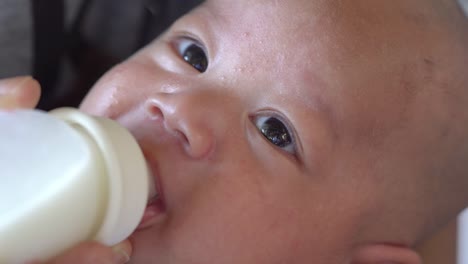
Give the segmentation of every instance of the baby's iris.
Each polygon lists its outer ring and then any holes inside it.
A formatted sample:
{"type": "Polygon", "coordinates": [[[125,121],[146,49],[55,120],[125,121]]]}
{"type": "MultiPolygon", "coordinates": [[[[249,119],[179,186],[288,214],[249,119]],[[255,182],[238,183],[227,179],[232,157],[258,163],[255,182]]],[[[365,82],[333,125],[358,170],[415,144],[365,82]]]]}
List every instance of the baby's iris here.
{"type": "Polygon", "coordinates": [[[204,50],[196,41],[189,38],[182,38],[178,41],[178,45],[177,49],[180,55],[183,59],[186,62],[196,69],[198,71],[202,73],[205,72],[208,66],[208,60],[204,50]]]}
{"type": "Polygon", "coordinates": [[[293,137],[287,125],[280,119],[276,117],[272,116],[260,116],[255,119],[255,123],[257,127],[265,138],[273,144],[278,147],[294,155],[296,149],[294,143],[293,137]]]}

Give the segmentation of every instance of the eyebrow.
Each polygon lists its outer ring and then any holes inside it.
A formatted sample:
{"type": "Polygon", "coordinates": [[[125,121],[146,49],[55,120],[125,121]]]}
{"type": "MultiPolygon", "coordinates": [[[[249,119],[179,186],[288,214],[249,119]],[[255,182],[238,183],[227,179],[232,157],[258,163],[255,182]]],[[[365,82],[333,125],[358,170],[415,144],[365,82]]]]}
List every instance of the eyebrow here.
{"type": "Polygon", "coordinates": [[[215,15],[211,12],[207,12],[208,6],[210,1],[205,1],[196,8],[189,14],[185,16],[176,24],[175,31],[180,31],[185,31],[188,33],[193,33],[195,38],[198,36],[200,41],[210,48],[207,50],[208,56],[212,57],[213,54],[216,54],[217,50],[217,43],[214,38],[215,38],[217,30],[216,27],[218,23],[212,23],[213,19],[214,20],[219,22],[220,16],[215,15]]]}
{"type": "Polygon", "coordinates": [[[202,7],[203,15],[210,17],[205,20],[208,21],[215,21],[213,22],[209,22],[213,32],[222,32],[226,30],[229,26],[230,22],[225,14],[228,10],[232,10],[235,8],[235,4],[238,4],[237,1],[229,0],[224,1],[222,0],[210,1],[208,0],[203,2],[203,4],[199,6],[202,7]]]}
{"type": "Polygon", "coordinates": [[[310,96],[295,96],[296,100],[298,100],[303,107],[312,113],[316,113],[322,122],[326,126],[330,136],[334,139],[338,138],[337,129],[337,121],[335,109],[334,109],[329,101],[327,102],[327,97],[326,92],[329,85],[327,82],[309,70],[304,70],[298,73],[299,77],[308,87],[304,88],[310,90],[310,96]]]}

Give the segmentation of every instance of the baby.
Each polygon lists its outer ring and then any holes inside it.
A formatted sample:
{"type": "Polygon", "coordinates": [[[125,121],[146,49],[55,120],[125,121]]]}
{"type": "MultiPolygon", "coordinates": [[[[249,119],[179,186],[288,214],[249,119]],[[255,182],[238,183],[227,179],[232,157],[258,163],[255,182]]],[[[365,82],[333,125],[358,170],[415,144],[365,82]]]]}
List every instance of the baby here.
{"type": "MultiPolygon", "coordinates": [[[[339,1],[335,0],[209,0],[177,21],[164,35],[106,74],[95,86],[80,106],[83,111],[116,119],[130,130],[139,141],[158,184],[159,198],[149,204],[140,227],[130,238],[133,249],[131,263],[213,263],[232,264],[315,263],[319,264],[382,263],[416,264],[422,261],[414,249],[434,232],[452,220],[468,203],[468,22],[454,0],[339,1]]],[[[53,263],[89,263],[111,257],[108,249],[95,243],[81,245],[53,263]]]]}

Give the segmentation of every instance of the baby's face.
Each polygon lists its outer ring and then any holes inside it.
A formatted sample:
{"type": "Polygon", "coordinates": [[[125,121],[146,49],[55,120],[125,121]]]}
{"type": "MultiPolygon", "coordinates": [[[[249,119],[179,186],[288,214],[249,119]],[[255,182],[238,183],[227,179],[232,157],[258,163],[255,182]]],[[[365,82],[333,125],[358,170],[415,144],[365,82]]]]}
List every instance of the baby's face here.
{"type": "MultiPolygon", "coordinates": [[[[398,30],[413,27],[395,15],[400,13],[390,1],[377,4],[353,5],[354,1],[320,1],[221,0],[207,2],[175,23],[165,34],[129,59],[113,69],[99,81],[81,106],[85,111],[114,118],[129,128],[138,140],[158,181],[163,205],[157,203],[147,210],[146,223],[132,237],[135,249],[133,263],[312,263],[343,263],[355,237],[372,240],[378,225],[371,221],[363,224],[363,219],[372,219],[388,195],[398,195],[415,187],[407,176],[422,172],[419,165],[426,162],[417,154],[430,149],[420,148],[421,143],[431,139],[432,135],[421,134],[427,127],[418,112],[427,98],[412,93],[411,87],[420,81],[408,73],[415,70],[423,73],[431,67],[430,58],[423,60],[424,48],[412,49],[418,46],[411,30],[398,30]],[[400,186],[396,192],[381,192],[390,183],[400,186]],[[362,229],[363,225],[373,231],[368,233],[362,229]],[[416,121],[416,126],[406,125],[416,121]]],[[[401,234],[396,231],[385,239],[392,240],[401,234]]],[[[433,105],[430,109],[438,109],[437,101],[433,105]]]]}

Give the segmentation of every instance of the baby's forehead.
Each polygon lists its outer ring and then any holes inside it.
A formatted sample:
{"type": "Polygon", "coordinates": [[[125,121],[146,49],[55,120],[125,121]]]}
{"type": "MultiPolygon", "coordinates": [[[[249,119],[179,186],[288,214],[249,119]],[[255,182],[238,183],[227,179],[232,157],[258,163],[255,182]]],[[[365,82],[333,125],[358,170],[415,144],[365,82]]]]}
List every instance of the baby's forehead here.
{"type": "MultiPolygon", "coordinates": [[[[396,32],[403,23],[395,23],[395,12],[386,11],[384,7],[371,1],[365,5],[360,5],[361,0],[352,1],[322,0],[292,0],[288,1],[262,0],[255,1],[249,0],[230,1],[226,0],[207,0],[199,11],[205,15],[215,29],[214,33],[220,37],[228,38],[238,46],[248,49],[259,49],[278,54],[276,48],[287,49],[294,49],[299,57],[314,60],[314,56],[331,56],[331,59],[340,60],[350,55],[356,55],[369,48],[380,48],[382,43],[388,43],[386,31],[396,32]]],[[[254,56],[260,54],[250,54],[254,56]]]]}
{"type": "Polygon", "coordinates": [[[271,38],[277,35],[289,35],[290,39],[296,39],[305,36],[319,38],[319,37],[332,39],[342,36],[342,38],[364,38],[371,40],[381,39],[381,35],[373,33],[380,32],[385,32],[396,28],[400,29],[411,20],[417,20],[421,23],[428,19],[427,6],[408,3],[401,1],[397,2],[393,1],[380,2],[364,0],[347,1],[333,0],[290,0],[286,1],[274,0],[239,0],[235,1],[225,0],[207,0],[203,5],[209,9],[213,17],[223,20],[227,31],[233,34],[248,29],[257,33],[269,33],[271,38]]]}
{"type": "Polygon", "coordinates": [[[291,35],[298,31],[305,31],[310,30],[310,26],[315,24],[314,20],[318,17],[316,6],[315,1],[306,1],[298,0],[284,1],[262,0],[255,1],[247,0],[232,1],[226,0],[207,0],[204,4],[216,20],[224,24],[231,33],[238,31],[244,31],[248,29],[253,32],[260,33],[264,31],[263,33],[278,34],[284,34],[288,33],[291,35]]]}
{"type": "Polygon", "coordinates": [[[291,88],[302,87],[295,94],[302,94],[305,99],[310,98],[317,99],[332,117],[344,120],[359,120],[360,127],[368,127],[365,123],[370,120],[375,123],[378,118],[388,118],[397,113],[396,109],[405,107],[407,92],[416,87],[419,80],[413,76],[414,68],[424,67],[425,62],[418,54],[424,52],[421,48],[420,25],[408,22],[409,15],[418,13],[410,3],[389,1],[383,2],[357,0],[353,1],[323,0],[293,0],[287,1],[265,0],[208,0],[201,10],[214,19],[215,34],[229,40],[228,47],[233,53],[234,60],[250,63],[254,74],[265,75],[272,71],[278,71],[274,77],[282,76],[278,80],[291,88]],[[381,113],[379,117],[374,113],[381,113]]]}

